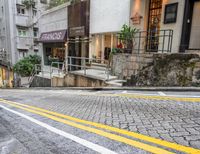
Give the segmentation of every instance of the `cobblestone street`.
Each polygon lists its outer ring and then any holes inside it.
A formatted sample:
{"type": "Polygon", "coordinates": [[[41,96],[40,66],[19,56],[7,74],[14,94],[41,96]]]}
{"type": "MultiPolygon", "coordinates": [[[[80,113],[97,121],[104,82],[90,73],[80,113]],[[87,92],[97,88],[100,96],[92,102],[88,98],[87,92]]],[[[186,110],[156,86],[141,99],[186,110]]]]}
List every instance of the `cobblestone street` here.
{"type": "Polygon", "coordinates": [[[79,91],[57,90],[56,91],[50,90],[31,90],[27,91],[21,90],[0,90],[0,97],[5,100],[16,102],[56,112],[76,118],[106,125],[141,134],[186,146],[192,147],[196,149],[200,149],[200,98],[192,98],[188,95],[189,99],[184,100],[185,94],[181,97],[175,97],[169,96],[166,100],[165,96],[160,96],[153,94],[132,94],[126,95],[120,92],[99,91],[79,91]]]}

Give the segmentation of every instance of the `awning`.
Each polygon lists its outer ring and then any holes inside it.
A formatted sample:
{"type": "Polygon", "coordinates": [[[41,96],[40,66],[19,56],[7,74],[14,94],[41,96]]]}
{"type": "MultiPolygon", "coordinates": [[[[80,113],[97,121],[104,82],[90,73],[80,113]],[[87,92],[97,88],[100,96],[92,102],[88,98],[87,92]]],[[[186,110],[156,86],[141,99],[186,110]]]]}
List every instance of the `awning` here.
{"type": "Polygon", "coordinates": [[[65,42],[67,39],[67,30],[60,30],[58,31],[46,32],[41,34],[39,42],[45,43],[56,42],[65,42]]]}

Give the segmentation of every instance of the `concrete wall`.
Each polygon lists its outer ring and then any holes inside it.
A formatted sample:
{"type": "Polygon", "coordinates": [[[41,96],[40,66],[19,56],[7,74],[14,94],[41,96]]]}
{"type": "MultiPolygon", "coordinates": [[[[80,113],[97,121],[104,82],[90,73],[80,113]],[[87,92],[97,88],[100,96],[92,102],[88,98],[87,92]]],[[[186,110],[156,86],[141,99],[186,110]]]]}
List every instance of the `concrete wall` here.
{"type": "Polygon", "coordinates": [[[129,24],[130,12],[130,0],[91,0],[90,3],[90,32],[91,34],[100,33],[112,32],[116,32],[120,30],[123,24],[129,24]]]}
{"type": "Polygon", "coordinates": [[[30,86],[33,87],[51,87],[51,79],[45,78],[39,76],[35,76],[30,86]]]}
{"type": "Polygon", "coordinates": [[[73,74],[69,74],[65,76],[65,77],[64,85],[67,87],[103,87],[108,86],[104,81],[92,78],[79,75],[73,74]]]}
{"type": "Polygon", "coordinates": [[[39,20],[40,32],[40,34],[44,32],[48,32],[60,30],[67,29],[68,25],[67,19],[68,21],[67,9],[68,3],[63,5],[62,5],[46,11],[44,12],[39,20]]]}
{"type": "Polygon", "coordinates": [[[174,31],[172,48],[172,52],[175,53],[179,52],[179,48],[181,40],[182,28],[183,19],[184,13],[185,4],[185,0],[164,0],[163,3],[162,17],[161,22],[161,29],[172,29],[174,31]],[[168,4],[175,3],[178,2],[178,6],[177,19],[176,23],[168,24],[164,24],[164,17],[165,5],[168,4]]]}

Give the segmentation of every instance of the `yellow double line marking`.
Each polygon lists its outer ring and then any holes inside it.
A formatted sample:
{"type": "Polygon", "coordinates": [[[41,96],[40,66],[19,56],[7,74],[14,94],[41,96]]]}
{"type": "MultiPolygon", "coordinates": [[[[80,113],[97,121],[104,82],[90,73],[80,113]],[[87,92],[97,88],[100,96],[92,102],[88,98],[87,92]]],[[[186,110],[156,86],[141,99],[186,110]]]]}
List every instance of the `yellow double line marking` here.
{"type": "Polygon", "coordinates": [[[200,102],[200,98],[183,97],[167,96],[151,96],[139,95],[123,94],[120,94],[116,96],[119,96],[131,98],[147,99],[160,100],[168,100],[175,101],[190,102],[200,102]]]}
{"type": "Polygon", "coordinates": [[[80,95],[88,96],[88,95],[92,96],[90,95],[99,96],[109,96],[107,97],[111,96],[114,97],[112,96],[119,97],[125,97],[130,98],[143,99],[158,100],[169,100],[174,101],[189,102],[200,102],[200,98],[184,97],[168,96],[157,96],[145,95],[129,94],[97,94],[93,95],[95,94],[90,94],[83,93],[80,95]]]}
{"type": "Polygon", "coordinates": [[[137,141],[121,136],[103,131],[95,128],[105,129],[105,130],[117,133],[138,139],[155,144],[161,146],[172,149],[174,150],[192,154],[196,154],[200,153],[200,150],[189,147],[184,146],[158,139],[147,136],[132,132],[113,127],[97,123],[84,120],[83,120],[69,116],[54,112],[50,111],[40,108],[27,105],[11,101],[3,100],[5,99],[0,99],[0,102],[4,103],[23,110],[40,115],[41,116],[46,117],[55,121],[63,123],[86,131],[100,135],[113,140],[127,144],[132,146],[152,153],[159,154],[171,154],[174,152],[170,152],[164,149],[149,145],[148,144],[137,141]],[[96,128],[89,127],[85,125],[88,125],[96,127],[96,128]],[[80,123],[85,124],[81,125],[80,123]]]}

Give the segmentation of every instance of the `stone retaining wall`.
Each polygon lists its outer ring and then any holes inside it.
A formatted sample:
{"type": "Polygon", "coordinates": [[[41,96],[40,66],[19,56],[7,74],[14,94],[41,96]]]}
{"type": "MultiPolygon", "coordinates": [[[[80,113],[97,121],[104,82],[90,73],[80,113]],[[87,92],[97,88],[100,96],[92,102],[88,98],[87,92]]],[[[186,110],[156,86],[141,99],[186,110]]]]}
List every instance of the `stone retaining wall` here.
{"type": "Polygon", "coordinates": [[[112,75],[117,76],[118,76],[119,79],[126,79],[131,77],[132,75],[137,74],[138,71],[142,68],[147,66],[151,63],[153,62],[153,54],[126,54],[121,53],[113,55],[112,60],[112,75]]]}
{"type": "Polygon", "coordinates": [[[196,54],[154,54],[153,59],[153,64],[139,71],[137,75],[132,75],[131,79],[127,80],[126,86],[200,86],[200,56],[196,54]]]}

